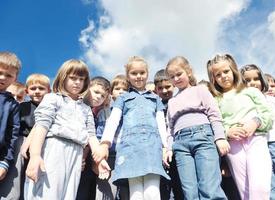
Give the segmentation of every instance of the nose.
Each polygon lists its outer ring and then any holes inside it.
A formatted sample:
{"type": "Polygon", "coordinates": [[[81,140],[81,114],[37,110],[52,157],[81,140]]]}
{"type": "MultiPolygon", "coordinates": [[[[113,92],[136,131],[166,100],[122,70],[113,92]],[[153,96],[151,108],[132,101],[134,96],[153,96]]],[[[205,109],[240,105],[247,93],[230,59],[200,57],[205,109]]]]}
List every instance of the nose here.
{"type": "Polygon", "coordinates": [[[167,93],[167,89],[165,87],[162,91],[162,93],[167,93]]]}

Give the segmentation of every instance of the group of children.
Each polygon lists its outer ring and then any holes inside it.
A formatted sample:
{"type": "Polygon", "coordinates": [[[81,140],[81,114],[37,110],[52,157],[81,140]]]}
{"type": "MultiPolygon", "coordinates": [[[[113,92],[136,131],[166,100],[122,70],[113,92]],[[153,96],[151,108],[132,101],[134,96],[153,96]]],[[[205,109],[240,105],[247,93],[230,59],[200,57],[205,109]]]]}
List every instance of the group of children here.
{"type": "Polygon", "coordinates": [[[192,68],[187,59],[181,56],[173,57],[164,68],[155,73],[154,84],[148,84],[149,66],[143,58],[136,56],[130,58],[125,66],[125,75],[117,75],[111,82],[102,76],[93,77],[90,81],[89,67],[82,61],[73,59],[64,62],[58,71],[51,90],[49,78],[42,74],[33,74],[28,77],[24,87],[16,82],[21,65],[20,61],[15,54],[0,51],[0,199],[63,199],[68,200],[115,199],[130,200],[185,199],[191,200],[200,199],[275,199],[275,131],[273,127],[275,103],[274,80],[272,76],[265,76],[257,65],[247,65],[239,70],[233,57],[229,54],[217,55],[206,63],[209,79],[206,85],[197,84],[192,68]],[[222,176],[231,173],[236,189],[232,198],[233,187],[222,187],[222,176]],[[220,164],[221,156],[225,165],[220,164]],[[22,98],[25,94],[29,98],[22,98]]]}

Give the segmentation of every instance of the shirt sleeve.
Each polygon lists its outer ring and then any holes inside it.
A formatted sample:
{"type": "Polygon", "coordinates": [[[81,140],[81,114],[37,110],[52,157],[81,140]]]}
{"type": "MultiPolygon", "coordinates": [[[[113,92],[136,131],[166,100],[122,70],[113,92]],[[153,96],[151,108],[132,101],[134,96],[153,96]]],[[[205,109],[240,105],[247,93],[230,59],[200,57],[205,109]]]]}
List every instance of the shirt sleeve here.
{"type": "Polygon", "coordinates": [[[35,118],[35,125],[39,125],[43,126],[46,130],[49,130],[55,118],[57,109],[58,107],[57,101],[59,97],[57,94],[51,93],[50,94],[46,94],[43,98],[42,102],[39,105],[34,112],[35,118]]]}
{"type": "Polygon", "coordinates": [[[157,99],[156,103],[157,105],[157,109],[155,110],[159,111],[163,111],[165,108],[165,107],[162,102],[160,98],[160,97],[157,96],[156,101],[157,99]]]}
{"type": "Polygon", "coordinates": [[[225,139],[225,131],[222,122],[222,117],[218,106],[216,101],[212,95],[206,88],[202,87],[202,92],[203,106],[205,106],[206,112],[208,119],[210,122],[212,129],[214,133],[215,140],[220,139],[225,139]]]}
{"type": "Polygon", "coordinates": [[[158,126],[159,131],[163,146],[163,147],[167,148],[167,141],[168,135],[167,133],[165,120],[164,113],[163,111],[157,111],[156,115],[156,119],[158,126]]]}
{"type": "Polygon", "coordinates": [[[122,110],[116,107],[115,106],[112,110],[112,111],[109,118],[107,119],[105,128],[104,129],[103,134],[101,139],[101,143],[102,142],[106,141],[111,143],[112,144],[117,129],[119,125],[120,120],[122,115],[122,110]]]}
{"type": "Polygon", "coordinates": [[[97,135],[96,134],[95,125],[94,118],[91,108],[89,108],[87,120],[86,122],[86,126],[88,131],[89,137],[97,135]]]}
{"type": "Polygon", "coordinates": [[[7,153],[3,160],[7,163],[8,163],[7,167],[9,167],[10,163],[10,162],[14,160],[15,149],[16,147],[16,142],[19,134],[20,124],[19,109],[19,105],[17,102],[13,107],[9,116],[8,123],[8,127],[7,127],[10,131],[10,139],[11,140],[7,141],[7,153]]]}
{"type": "Polygon", "coordinates": [[[258,89],[252,88],[248,88],[247,92],[248,91],[252,91],[246,94],[249,95],[254,103],[257,111],[257,116],[254,117],[258,117],[260,119],[261,123],[260,127],[256,130],[258,130],[262,133],[266,134],[272,127],[272,122],[273,124],[272,117],[272,113],[271,109],[268,104],[265,97],[258,89]]]}

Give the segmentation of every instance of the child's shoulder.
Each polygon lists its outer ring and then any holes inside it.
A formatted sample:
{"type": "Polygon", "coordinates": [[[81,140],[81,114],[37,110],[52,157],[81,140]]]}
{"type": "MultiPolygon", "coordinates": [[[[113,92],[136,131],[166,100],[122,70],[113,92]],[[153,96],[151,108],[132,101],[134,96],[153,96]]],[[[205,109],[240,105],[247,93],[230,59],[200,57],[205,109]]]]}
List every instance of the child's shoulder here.
{"type": "Polygon", "coordinates": [[[0,92],[0,102],[1,106],[10,106],[14,107],[15,106],[19,106],[19,103],[18,103],[10,92],[0,92]]]}

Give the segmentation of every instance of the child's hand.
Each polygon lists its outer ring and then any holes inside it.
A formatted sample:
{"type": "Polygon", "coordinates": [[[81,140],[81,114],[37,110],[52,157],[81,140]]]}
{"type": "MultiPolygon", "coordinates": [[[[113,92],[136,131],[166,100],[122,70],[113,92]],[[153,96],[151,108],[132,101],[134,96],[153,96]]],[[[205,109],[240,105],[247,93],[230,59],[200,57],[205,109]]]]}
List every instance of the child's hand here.
{"type": "Polygon", "coordinates": [[[220,140],[216,140],[215,142],[219,152],[221,156],[223,156],[227,154],[230,150],[230,146],[227,140],[223,139],[218,139],[220,140]]]}
{"type": "Polygon", "coordinates": [[[229,139],[236,140],[241,140],[246,137],[246,132],[243,127],[243,125],[237,124],[239,125],[232,126],[227,132],[227,136],[229,139]]]}
{"type": "Polygon", "coordinates": [[[103,179],[108,179],[110,175],[110,170],[111,170],[106,160],[104,159],[99,163],[98,167],[98,171],[99,175],[98,173],[98,178],[103,179]]]}
{"type": "Polygon", "coordinates": [[[173,153],[172,150],[167,150],[165,147],[163,150],[163,162],[165,166],[169,168],[170,166],[170,164],[169,164],[172,160],[173,153]]]}
{"type": "Polygon", "coordinates": [[[30,145],[30,141],[29,140],[25,140],[22,145],[20,149],[20,154],[26,159],[28,159],[28,152],[30,145]]]}
{"type": "Polygon", "coordinates": [[[246,137],[248,137],[252,136],[255,132],[259,125],[254,119],[252,119],[245,121],[243,124],[243,129],[244,129],[246,133],[246,137]]]}
{"type": "Polygon", "coordinates": [[[37,182],[38,178],[38,175],[40,169],[43,172],[47,171],[45,169],[45,167],[44,162],[40,155],[35,155],[37,156],[31,156],[31,157],[26,170],[26,176],[35,182],[37,182]]]}
{"type": "Polygon", "coordinates": [[[92,151],[92,156],[94,160],[96,163],[100,163],[103,159],[107,159],[108,157],[109,152],[108,150],[109,146],[107,144],[103,143],[104,144],[100,144],[97,149],[93,152],[92,151]]]}
{"type": "Polygon", "coordinates": [[[4,168],[0,167],[0,181],[4,179],[7,173],[7,170],[4,168]]]}

